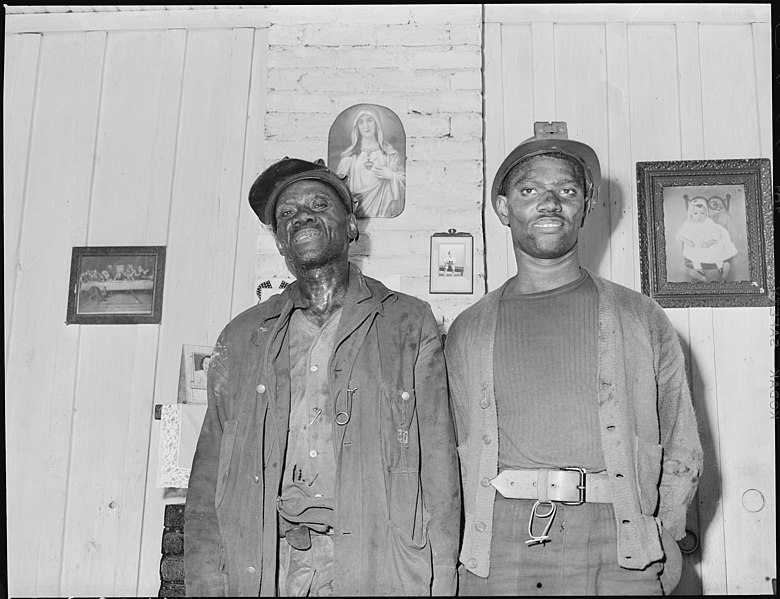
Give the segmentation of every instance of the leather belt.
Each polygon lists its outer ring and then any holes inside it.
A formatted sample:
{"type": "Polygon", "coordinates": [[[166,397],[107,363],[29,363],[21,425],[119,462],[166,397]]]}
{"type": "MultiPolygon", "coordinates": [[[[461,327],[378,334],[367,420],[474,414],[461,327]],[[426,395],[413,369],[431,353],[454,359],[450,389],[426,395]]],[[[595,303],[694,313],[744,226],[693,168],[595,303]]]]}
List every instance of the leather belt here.
{"type": "Polygon", "coordinates": [[[489,482],[505,497],[516,499],[533,499],[543,503],[554,501],[569,505],[579,505],[586,502],[593,503],[613,503],[608,473],[589,473],[580,468],[573,467],[561,469],[529,469],[505,470],[489,482]]]}

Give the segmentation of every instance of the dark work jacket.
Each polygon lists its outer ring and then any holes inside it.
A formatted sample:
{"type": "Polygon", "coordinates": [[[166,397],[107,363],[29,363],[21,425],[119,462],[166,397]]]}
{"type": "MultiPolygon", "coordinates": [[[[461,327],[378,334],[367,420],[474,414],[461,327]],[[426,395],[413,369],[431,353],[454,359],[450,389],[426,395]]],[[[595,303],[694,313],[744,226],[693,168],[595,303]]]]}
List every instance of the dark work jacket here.
{"type": "MultiPolygon", "coordinates": [[[[334,487],[334,595],[397,595],[454,594],[461,511],[458,468],[443,353],[430,307],[418,299],[391,291],[351,265],[349,285],[329,366],[333,413],[346,412],[351,416],[345,425],[332,424],[337,475],[334,487]]],[[[193,462],[186,503],[185,548],[185,575],[187,595],[274,595],[276,591],[278,526],[276,506],[285,459],[290,406],[289,325],[292,309],[302,305],[297,282],[281,293],[239,315],[226,326],[216,344],[208,375],[208,407],[193,462]]]]}

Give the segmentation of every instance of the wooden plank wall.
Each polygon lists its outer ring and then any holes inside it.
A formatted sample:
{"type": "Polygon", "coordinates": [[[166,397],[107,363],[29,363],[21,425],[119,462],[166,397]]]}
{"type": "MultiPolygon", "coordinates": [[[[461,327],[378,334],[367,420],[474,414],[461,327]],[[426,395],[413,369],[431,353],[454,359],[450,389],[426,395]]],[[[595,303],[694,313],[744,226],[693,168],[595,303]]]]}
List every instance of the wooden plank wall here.
{"type": "Polygon", "coordinates": [[[156,486],[158,429],[153,420],[154,403],[176,403],[181,344],[212,345],[225,322],[257,301],[253,291],[256,227],[244,204],[249,185],[264,162],[262,150],[268,29],[246,13],[243,27],[224,27],[199,15],[197,28],[166,20],[166,29],[147,14],[136,30],[118,25],[89,31],[82,20],[60,21],[52,31],[7,34],[4,106],[5,221],[6,427],[9,595],[22,596],[105,595],[114,596],[157,595],[165,496],[156,486]],[[64,325],[71,247],[85,245],[166,245],[167,258],[162,325],[64,325]]]}
{"type": "MultiPolygon", "coordinates": [[[[772,137],[769,5],[664,5],[514,6],[486,5],[485,42],[485,129],[487,189],[504,155],[532,133],[534,120],[567,120],[571,137],[590,142],[602,161],[604,183],[599,204],[586,223],[581,242],[582,262],[607,278],[634,289],[640,290],[635,169],[637,161],[770,157],[772,137]]],[[[776,576],[774,425],[769,410],[772,364],[770,308],[693,308],[667,310],[686,352],[706,462],[698,496],[689,513],[688,527],[700,537],[701,549],[685,558],[685,571],[677,594],[771,593],[770,579],[776,576]],[[747,511],[744,504],[757,492],[762,494],[766,505],[758,512],[747,511]]],[[[488,288],[494,289],[515,272],[514,259],[506,230],[488,207],[485,218],[488,288]]]]}

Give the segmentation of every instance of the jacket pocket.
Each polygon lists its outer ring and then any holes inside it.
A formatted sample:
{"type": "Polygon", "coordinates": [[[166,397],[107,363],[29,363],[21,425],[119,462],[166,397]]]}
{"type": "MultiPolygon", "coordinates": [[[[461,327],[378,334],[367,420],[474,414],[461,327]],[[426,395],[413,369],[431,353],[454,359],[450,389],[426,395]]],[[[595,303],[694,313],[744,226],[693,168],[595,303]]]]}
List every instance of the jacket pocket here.
{"type": "Polygon", "coordinates": [[[432,554],[428,540],[427,533],[423,536],[423,543],[417,543],[407,538],[393,522],[388,522],[385,532],[382,553],[381,569],[376,588],[377,593],[386,596],[397,596],[430,595],[433,572],[432,567],[432,554]]]}
{"type": "Polygon", "coordinates": [[[649,442],[635,435],[635,463],[637,479],[637,484],[641,510],[643,514],[653,516],[657,515],[659,499],[658,488],[660,480],[662,466],[663,446],[649,442]]]}
{"type": "Polygon", "coordinates": [[[238,420],[231,420],[226,422],[222,437],[219,461],[215,499],[215,507],[218,509],[224,496],[229,474],[234,444],[235,442],[238,420]]]}
{"type": "Polygon", "coordinates": [[[388,386],[383,384],[381,388],[380,424],[383,455],[386,466],[392,471],[399,471],[415,472],[419,470],[419,458],[416,450],[409,450],[413,445],[416,449],[415,432],[412,426],[416,408],[416,397],[414,388],[402,389],[388,386]]]}

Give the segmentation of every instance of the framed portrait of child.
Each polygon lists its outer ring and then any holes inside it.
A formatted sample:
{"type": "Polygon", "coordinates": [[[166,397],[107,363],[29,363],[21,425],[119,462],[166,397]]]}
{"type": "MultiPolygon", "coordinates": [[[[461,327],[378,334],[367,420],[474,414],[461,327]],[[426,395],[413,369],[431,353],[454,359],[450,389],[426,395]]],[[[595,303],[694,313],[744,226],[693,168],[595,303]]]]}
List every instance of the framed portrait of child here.
{"type": "Polygon", "coordinates": [[[771,183],[768,159],[736,159],[724,160],[637,162],[637,179],[642,290],[665,307],[728,306],[774,306],[774,275],[771,183]]]}

